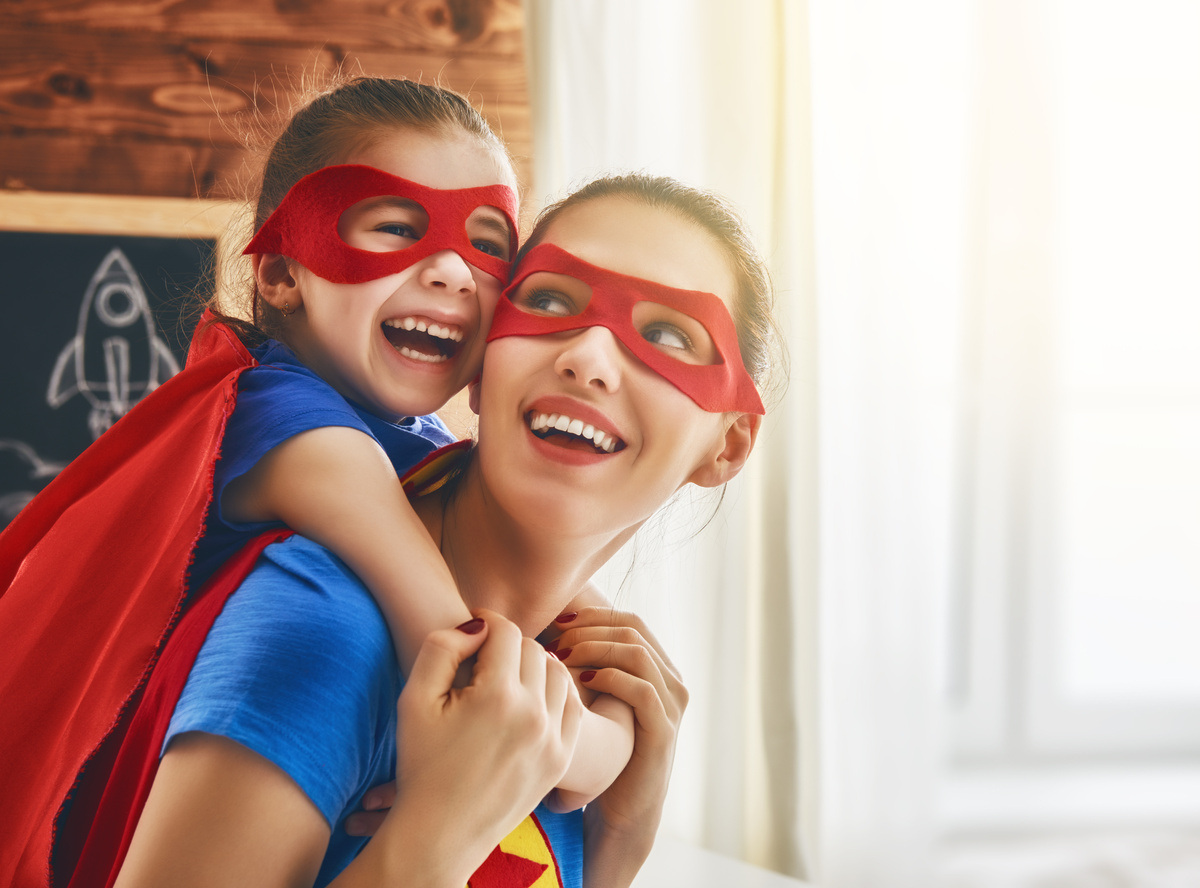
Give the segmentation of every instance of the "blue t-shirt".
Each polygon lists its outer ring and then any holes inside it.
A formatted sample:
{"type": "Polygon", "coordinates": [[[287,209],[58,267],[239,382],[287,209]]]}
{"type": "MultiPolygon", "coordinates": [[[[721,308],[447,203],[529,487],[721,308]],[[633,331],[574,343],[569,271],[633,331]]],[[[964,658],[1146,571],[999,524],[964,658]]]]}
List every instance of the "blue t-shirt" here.
{"type": "Polygon", "coordinates": [[[278,523],[237,523],[226,520],[221,511],[221,497],[227,484],[251,469],[273,447],[302,432],[325,426],[343,426],[357,429],[375,438],[382,445],[400,476],[437,448],[456,440],[437,415],[406,417],[395,424],[346,399],[298,359],[287,346],[273,339],[250,351],[259,364],[240,374],[236,405],[227,422],[220,457],[215,467],[213,497],[203,534],[196,547],[188,585],[193,591],[251,538],[278,523]]]}
{"type": "MultiPolygon", "coordinates": [[[[367,840],[347,835],[342,827],[345,817],[359,808],[365,790],[395,778],[396,701],[403,684],[387,626],[370,593],[342,561],[330,551],[300,536],[269,546],[249,576],[227,602],[200,651],[172,717],[164,745],[181,732],[200,731],[228,737],[267,758],[289,774],[323,814],[333,833],[316,885],[323,886],[333,879],[359,852],[367,840]]],[[[579,888],[582,881],[582,814],[578,811],[563,815],[539,807],[516,844],[500,850],[557,867],[563,888],[579,888]]]]}

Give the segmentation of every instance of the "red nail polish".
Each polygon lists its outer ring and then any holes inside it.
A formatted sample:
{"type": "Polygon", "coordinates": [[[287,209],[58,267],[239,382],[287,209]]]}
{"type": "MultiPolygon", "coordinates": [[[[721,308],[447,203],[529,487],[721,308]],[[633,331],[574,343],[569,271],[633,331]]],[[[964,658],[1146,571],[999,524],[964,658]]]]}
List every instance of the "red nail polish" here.
{"type": "Polygon", "coordinates": [[[556,657],[561,660],[564,660],[568,658],[572,652],[573,648],[566,648],[561,650],[556,650],[553,652],[556,657]]]}
{"type": "Polygon", "coordinates": [[[588,670],[580,673],[579,679],[581,682],[586,683],[590,681],[596,677],[598,671],[592,670],[588,670]]]}
{"type": "Polygon", "coordinates": [[[569,613],[565,613],[558,616],[555,621],[559,623],[567,623],[573,621],[578,616],[578,612],[571,612],[569,613]]]}
{"type": "Polygon", "coordinates": [[[556,651],[559,643],[559,639],[553,639],[545,644],[544,647],[548,652],[552,652],[556,651]]]}
{"type": "Polygon", "coordinates": [[[479,633],[486,626],[485,621],[481,618],[474,618],[455,627],[466,634],[473,635],[479,633]]]}

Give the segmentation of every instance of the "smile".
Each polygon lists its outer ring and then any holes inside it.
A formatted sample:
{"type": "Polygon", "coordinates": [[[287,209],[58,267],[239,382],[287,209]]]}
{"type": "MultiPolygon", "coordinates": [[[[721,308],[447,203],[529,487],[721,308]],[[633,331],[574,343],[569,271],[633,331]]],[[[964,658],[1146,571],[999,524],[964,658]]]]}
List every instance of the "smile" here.
{"type": "Polygon", "coordinates": [[[612,453],[624,448],[624,442],[611,433],[564,414],[532,412],[527,417],[530,429],[538,437],[544,440],[553,436],[564,435],[576,440],[590,444],[597,452],[612,453]]]}
{"type": "Polygon", "coordinates": [[[383,333],[393,347],[403,356],[423,363],[442,363],[454,357],[459,343],[463,340],[465,334],[461,328],[451,325],[442,325],[411,316],[400,318],[389,318],[382,323],[383,333]]]}

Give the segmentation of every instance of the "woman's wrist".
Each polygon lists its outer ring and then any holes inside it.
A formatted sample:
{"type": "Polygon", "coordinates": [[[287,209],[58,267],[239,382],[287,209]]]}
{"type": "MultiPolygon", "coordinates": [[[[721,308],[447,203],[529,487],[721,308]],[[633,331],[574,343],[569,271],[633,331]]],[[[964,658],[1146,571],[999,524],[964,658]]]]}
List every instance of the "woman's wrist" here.
{"type": "Polygon", "coordinates": [[[657,818],[653,824],[640,826],[635,830],[615,830],[600,817],[588,817],[585,809],[584,826],[584,888],[625,888],[630,885],[651,851],[657,830],[657,818]]]}
{"type": "Polygon", "coordinates": [[[377,888],[381,885],[403,885],[407,888],[463,888],[492,848],[473,849],[472,845],[479,844],[443,806],[418,804],[412,799],[406,799],[401,791],[394,801],[387,815],[372,839],[336,880],[331,884],[331,888],[377,888]]]}

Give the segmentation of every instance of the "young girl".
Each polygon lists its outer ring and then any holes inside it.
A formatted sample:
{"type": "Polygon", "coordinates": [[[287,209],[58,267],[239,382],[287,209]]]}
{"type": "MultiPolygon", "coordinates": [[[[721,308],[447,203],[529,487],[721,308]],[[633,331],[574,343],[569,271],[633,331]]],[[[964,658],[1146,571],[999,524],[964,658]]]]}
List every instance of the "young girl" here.
{"type": "MultiPolygon", "coordinates": [[[[331,548],[373,592],[390,626],[401,667],[407,671],[425,634],[471,620],[449,569],[404,496],[397,476],[453,437],[432,413],[478,374],[493,308],[510,270],[517,237],[515,177],[503,147],[477,112],[454,92],[404,81],[360,78],[314,100],[294,116],[267,158],[250,253],[256,282],[251,324],[221,317],[254,345],[249,354],[223,330],[202,325],[186,370],[158,390],[57,479],[0,537],[0,705],[13,726],[0,741],[0,798],[31,815],[10,839],[28,866],[44,871],[50,837],[71,819],[87,776],[107,768],[164,642],[187,604],[213,572],[262,529],[283,524],[331,548]]],[[[568,804],[583,804],[619,774],[633,744],[629,707],[600,696],[589,713],[575,766],[560,785],[568,804]]],[[[0,855],[0,877],[10,875],[8,855],[0,855]]]]}

